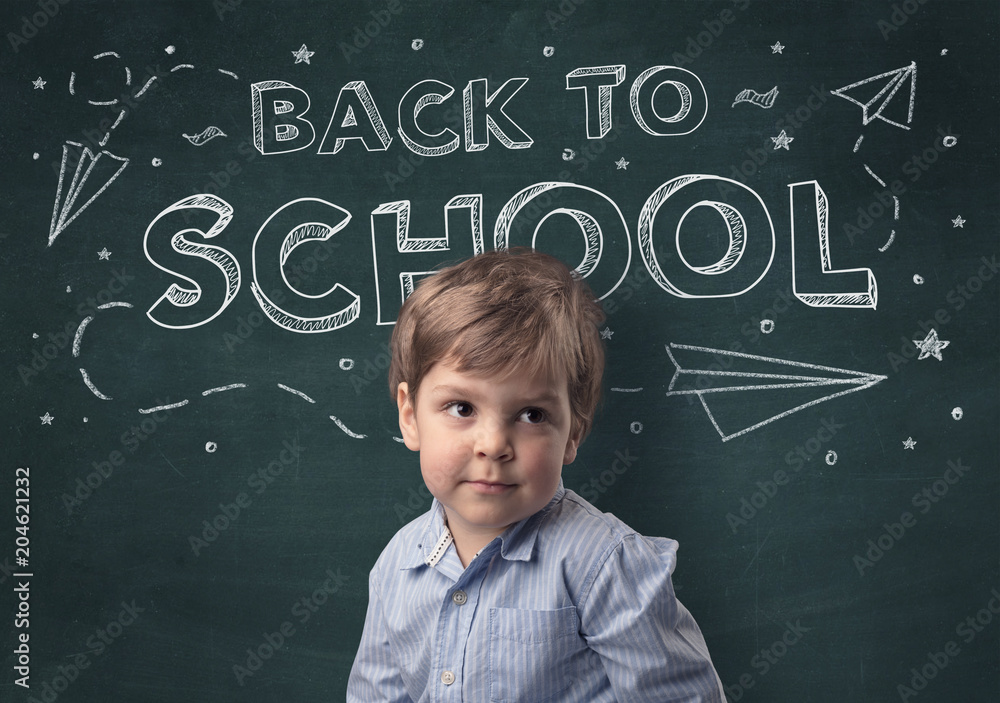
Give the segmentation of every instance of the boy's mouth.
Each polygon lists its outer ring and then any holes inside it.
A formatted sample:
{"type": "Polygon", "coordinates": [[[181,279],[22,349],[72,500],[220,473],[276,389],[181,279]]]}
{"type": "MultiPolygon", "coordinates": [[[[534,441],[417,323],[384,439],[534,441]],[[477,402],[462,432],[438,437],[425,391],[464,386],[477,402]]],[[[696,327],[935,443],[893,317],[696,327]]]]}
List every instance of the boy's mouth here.
{"type": "Polygon", "coordinates": [[[494,495],[501,494],[509,490],[514,488],[514,484],[507,484],[498,482],[494,482],[482,480],[476,480],[466,482],[472,489],[478,492],[489,495],[494,495]]]}

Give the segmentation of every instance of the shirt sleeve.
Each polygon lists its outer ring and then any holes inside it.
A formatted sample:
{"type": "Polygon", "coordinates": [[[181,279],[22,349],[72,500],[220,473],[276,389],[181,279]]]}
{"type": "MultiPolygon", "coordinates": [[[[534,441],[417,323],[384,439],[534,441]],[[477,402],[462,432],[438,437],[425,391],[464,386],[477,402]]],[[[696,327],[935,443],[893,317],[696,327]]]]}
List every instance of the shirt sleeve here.
{"type": "Polygon", "coordinates": [[[618,701],[661,703],[668,701],[691,703],[723,703],[725,699],[721,683],[713,665],[703,636],[693,617],[676,598],[671,578],[676,561],[677,542],[633,534],[627,536],[598,564],[581,613],[581,625],[589,647],[600,656],[615,695],[618,701]]]}
{"type": "Polygon", "coordinates": [[[412,703],[391,650],[384,621],[382,600],[378,590],[377,565],[371,572],[369,580],[369,602],[361,642],[349,678],[346,699],[348,703],[412,703]]]}

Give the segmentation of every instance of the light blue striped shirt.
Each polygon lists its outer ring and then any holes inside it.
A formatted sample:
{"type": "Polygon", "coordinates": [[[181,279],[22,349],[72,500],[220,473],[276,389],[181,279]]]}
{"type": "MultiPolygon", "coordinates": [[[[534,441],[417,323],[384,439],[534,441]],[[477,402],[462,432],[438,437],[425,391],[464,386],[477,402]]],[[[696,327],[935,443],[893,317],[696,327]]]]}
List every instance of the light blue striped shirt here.
{"type": "Polygon", "coordinates": [[[443,509],[435,499],[429,511],[400,530],[389,543],[370,573],[370,599],[362,640],[350,676],[346,699],[352,703],[445,701],[527,703],[547,701],[573,703],[686,701],[723,703],[724,694],[697,623],[676,598],[670,576],[676,564],[676,541],[640,535],[611,514],[603,513],[561,483],[553,499],[543,510],[511,527],[485,547],[464,570],[453,544],[435,554],[435,547],[448,541],[443,509]]]}

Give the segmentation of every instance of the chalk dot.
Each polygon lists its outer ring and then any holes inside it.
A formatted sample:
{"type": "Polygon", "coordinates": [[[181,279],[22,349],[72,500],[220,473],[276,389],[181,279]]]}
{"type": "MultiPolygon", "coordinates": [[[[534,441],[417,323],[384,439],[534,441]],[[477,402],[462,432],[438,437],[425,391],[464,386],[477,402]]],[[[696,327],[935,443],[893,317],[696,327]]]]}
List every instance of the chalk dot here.
{"type": "Polygon", "coordinates": [[[825,456],[825,463],[832,466],[837,462],[838,456],[836,452],[830,449],[825,456]]]}
{"type": "Polygon", "coordinates": [[[165,52],[170,55],[174,54],[176,50],[176,47],[172,45],[165,47],[165,52]]]}
{"type": "Polygon", "coordinates": [[[643,423],[635,421],[630,424],[630,430],[632,433],[637,435],[640,434],[643,429],[643,423]]]}
{"type": "Polygon", "coordinates": [[[774,321],[770,319],[765,319],[760,321],[760,329],[763,334],[769,334],[774,331],[775,327],[774,321]]]}
{"type": "Polygon", "coordinates": [[[954,420],[958,421],[962,419],[964,415],[964,410],[960,407],[956,407],[951,410],[951,415],[954,420]]]}
{"type": "Polygon", "coordinates": [[[957,138],[951,135],[947,135],[942,140],[942,144],[946,147],[950,148],[955,146],[958,142],[957,138]]]}
{"type": "Polygon", "coordinates": [[[562,153],[562,159],[565,161],[571,161],[576,155],[574,151],[569,148],[565,148],[562,153]]]}
{"type": "Polygon", "coordinates": [[[546,57],[551,57],[554,53],[554,47],[550,46],[545,46],[543,49],[543,55],[546,57]]]}
{"type": "Polygon", "coordinates": [[[924,278],[918,274],[914,274],[913,278],[913,282],[917,285],[922,285],[924,282],[924,278]]]}
{"type": "Polygon", "coordinates": [[[66,290],[67,294],[68,293],[72,292],[71,286],[67,285],[66,290]]]}
{"type": "Polygon", "coordinates": [[[39,337],[38,333],[33,333],[32,336],[33,339],[38,339],[39,337]]]}
{"type": "Polygon", "coordinates": [[[348,371],[352,369],[355,364],[354,360],[347,358],[341,358],[339,361],[339,366],[341,370],[348,371]]]}
{"type": "Polygon", "coordinates": [[[163,160],[158,157],[154,157],[151,161],[151,163],[153,167],[157,167],[161,166],[163,162],[161,161],[163,160]]]}
{"type": "Polygon", "coordinates": [[[418,38],[414,38],[411,44],[411,48],[415,51],[418,51],[423,48],[424,44],[424,40],[418,38]]]}
{"type": "Polygon", "coordinates": [[[206,443],[205,448],[206,452],[210,453],[214,453],[218,448],[215,442],[210,441],[206,443]]]}
{"type": "Polygon", "coordinates": [[[32,158],[34,159],[32,160],[37,160],[40,158],[40,154],[38,152],[34,152],[32,158]]]}
{"type": "Polygon", "coordinates": [[[83,422],[85,423],[89,422],[89,418],[87,417],[83,417],[83,422]]]}

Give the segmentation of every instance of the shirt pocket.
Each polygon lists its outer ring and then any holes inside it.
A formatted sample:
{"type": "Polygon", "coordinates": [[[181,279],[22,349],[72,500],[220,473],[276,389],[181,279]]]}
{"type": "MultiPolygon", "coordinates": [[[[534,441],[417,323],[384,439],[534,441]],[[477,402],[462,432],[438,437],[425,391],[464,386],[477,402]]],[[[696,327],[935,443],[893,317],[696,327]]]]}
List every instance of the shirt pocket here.
{"type": "Polygon", "coordinates": [[[491,608],[489,612],[489,676],[490,700],[494,703],[541,703],[549,701],[570,686],[573,681],[573,660],[581,654],[586,645],[579,634],[579,621],[576,608],[572,606],[553,610],[532,610],[505,608],[491,608]]]}

